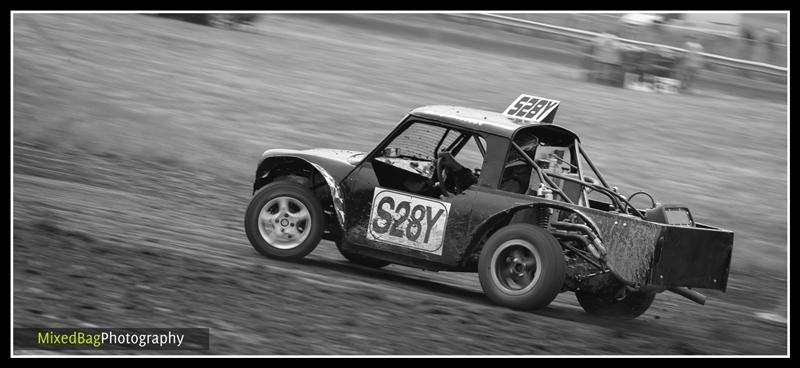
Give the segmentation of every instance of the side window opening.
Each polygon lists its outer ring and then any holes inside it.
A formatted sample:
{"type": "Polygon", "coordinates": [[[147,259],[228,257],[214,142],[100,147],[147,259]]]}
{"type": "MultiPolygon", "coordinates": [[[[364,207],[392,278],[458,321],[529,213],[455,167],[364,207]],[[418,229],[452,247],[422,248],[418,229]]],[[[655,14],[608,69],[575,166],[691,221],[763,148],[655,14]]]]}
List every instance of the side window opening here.
{"type": "Polygon", "coordinates": [[[419,122],[415,122],[402,132],[391,142],[387,146],[384,150],[378,157],[384,157],[393,158],[398,157],[412,160],[423,161],[433,161],[435,157],[435,148],[441,145],[449,144],[458,137],[458,133],[451,133],[451,129],[419,122]]]}
{"type": "Polygon", "coordinates": [[[446,192],[458,193],[475,184],[484,160],[485,142],[482,137],[470,133],[421,122],[414,122],[398,135],[380,152],[373,159],[375,172],[380,186],[427,196],[438,197],[446,192]],[[445,183],[439,183],[439,176],[435,173],[438,160],[445,183]]]}
{"type": "Polygon", "coordinates": [[[452,150],[457,141],[461,134],[457,131],[450,129],[448,129],[446,134],[442,138],[440,142],[436,147],[435,152],[439,152],[443,150],[447,150],[448,151],[452,150]]]}
{"type": "Polygon", "coordinates": [[[463,134],[453,152],[454,158],[463,166],[469,169],[475,173],[479,174],[484,162],[485,150],[486,145],[484,138],[477,135],[467,134],[463,134]]]}

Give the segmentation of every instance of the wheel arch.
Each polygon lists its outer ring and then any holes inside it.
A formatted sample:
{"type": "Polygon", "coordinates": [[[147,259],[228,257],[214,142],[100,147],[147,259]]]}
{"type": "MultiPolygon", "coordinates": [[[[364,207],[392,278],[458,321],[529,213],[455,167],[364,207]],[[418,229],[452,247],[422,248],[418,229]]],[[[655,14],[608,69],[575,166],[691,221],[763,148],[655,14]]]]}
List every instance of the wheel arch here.
{"type": "Polygon", "coordinates": [[[600,236],[599,229],[593,220],[580,211],[559,203],[539,202],[516,206],[499,212],[487,218],[478,225],[470,238],[470,243],[466,249],[462,258],[462,266],[470,268],[471,262],[477,264],[477,257],[480,253],[485,242],[494,232],[505,226],[516,223],[527,223],[536,225],[536,213],[539,208],[549,208],[565,210],[575,213],[579,216],[600,236]]]}
{"type": "Polygon", "coordinates": [[[483,220],[474,230],[470,243],[464,252],[464,256],[461,265],[468,268],[477,267],[477,263],[478,257],[487,239],[498,230],[512,223],[525,222],[529,216],[533,216],[535,209],[528,205],[524,205],[501,211],[483,220]]]}
{"type": "Polygon", "coordinates": [[[324,208],[330,209],[334,212],[333,216],[336,220],[334,224],[326,223],[326,227],[333,236],[337,237],[343,233],[345,220],[344,213],[344,203],[341,189],[332,175],[324,168],[318,164],[303,158],[292,156],[283,155],[279,156],[272,156],[264,158],[259,164],[256,171],[256,175],[253,185],[253,193],[257,192],[260,188],[281,178],[291,180],[308,187],[317,194],[324,208]],[[323,185],[329,189],[323,193],[329,195],[321,195],[319,190],[323,185]]]}

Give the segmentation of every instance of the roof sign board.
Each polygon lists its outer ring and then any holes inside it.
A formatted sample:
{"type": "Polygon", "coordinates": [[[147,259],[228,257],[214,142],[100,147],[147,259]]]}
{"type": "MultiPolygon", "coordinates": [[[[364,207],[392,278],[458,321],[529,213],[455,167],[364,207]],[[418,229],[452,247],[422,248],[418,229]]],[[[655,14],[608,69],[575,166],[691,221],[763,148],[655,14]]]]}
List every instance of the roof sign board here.
{"type": "Polygon", "coordinates": [[[540,97],[522,94],[504,110],[503,115],[511,118],[540,123],[552,123],[558,108],[560,101],[548,99],[540,97]]]}

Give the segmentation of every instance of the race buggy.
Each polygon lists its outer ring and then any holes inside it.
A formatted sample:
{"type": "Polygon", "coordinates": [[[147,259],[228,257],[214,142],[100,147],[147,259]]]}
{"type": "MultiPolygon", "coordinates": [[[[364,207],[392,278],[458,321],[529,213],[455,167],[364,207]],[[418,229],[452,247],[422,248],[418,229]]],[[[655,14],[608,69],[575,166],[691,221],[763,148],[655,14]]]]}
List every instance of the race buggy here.
{"type": "Polygon", "coordinates": [[[245,231],[255,250],[268,257],[296,261],[313,251],[322,238],[333,241],[346,259],[357,265],[379,268],[393,263],[433,271],[477,272],[482,289],[492,302],[515,309],[530,310],[547,306],[560,292],[573,291],[584,310],[591,314],[635,319],[649,308],[657,293],[669,290],[704,305],[706,297],[691,288],[726,290],[733,245],[733,233],[696,222],[687,206],[657,203],[649,193],[637,192],[627,197],[609,185],[588,156],[575,133],[552,122],[561,102],[522,94],[502,113],[452,106],[427,106],[414,109],[369,153],[328,149],[293,150],[267,149],[257,166],[252,199],[245,213],[245,231]],[[637,208],[630,202],[635,198],[650,205],[637,208]]]}

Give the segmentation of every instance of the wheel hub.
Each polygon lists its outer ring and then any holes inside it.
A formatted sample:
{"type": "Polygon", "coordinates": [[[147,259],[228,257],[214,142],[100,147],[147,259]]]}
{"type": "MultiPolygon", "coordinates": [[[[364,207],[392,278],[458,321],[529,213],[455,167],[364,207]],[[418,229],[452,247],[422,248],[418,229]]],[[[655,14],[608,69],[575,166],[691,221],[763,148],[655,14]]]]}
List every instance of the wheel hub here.
{"type": "Polygon", "coordinates": [[[526,265],[521,258],[517,257],[515,257],[509,260],[508,262],[509,266],[509,270],[521,277],[522,276],[524,276],[526,269],[526,265]]]}
{"type": "Polygon", "coordinates": [[[515,239],[517,240],[510,240],[500,245],[494,255],[490,264],[492,277],[497,286],[505,293],[515,295],[527,292],[537,283],[541,271],[538,266],[540,259],[538,252],[532,244],[523,240],[515,239]]]}
{"type": "Polygon", "coordinates": [[[259,216],[259,231],[263,239],[271,245],[280,249],[290,249],[298,246],[310,235],[311,217],[309,210],[303,203],[292,197],[283,196],[273,198],[263,206],[259,216]]]}

